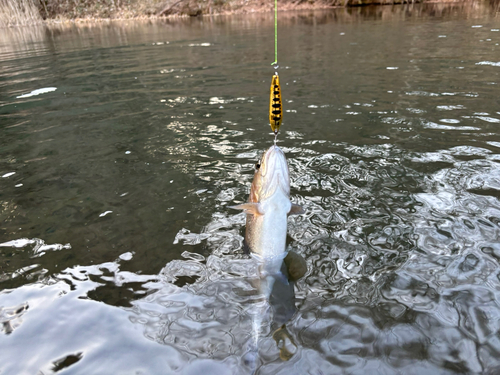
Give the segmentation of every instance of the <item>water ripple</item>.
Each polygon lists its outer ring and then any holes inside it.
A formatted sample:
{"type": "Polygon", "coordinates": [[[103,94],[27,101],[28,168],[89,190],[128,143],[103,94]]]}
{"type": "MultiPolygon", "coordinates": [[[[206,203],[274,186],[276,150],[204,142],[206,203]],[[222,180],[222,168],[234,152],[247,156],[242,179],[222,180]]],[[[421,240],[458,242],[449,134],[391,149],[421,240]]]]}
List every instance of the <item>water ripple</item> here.
{"type": "Polygon", "coordinates": [[[495,373],[499,367],[500,293],[500,183],[497,92],[494,77],[498,52],[491,28],[494,18],[486,4],[442,6],[424,4],[405,7],[364,8],[354,13],[293,14],[283,21],[287,66],[281,73],[286,115],[278,141],[289,161],[292,201],[303,206],[306,214],[289,217],[288,251],[303,258],[308,270],[302,278],[286,284],[268,301],[260,294],[255,262],[243,253],[245,214],[227,207],[247,200],[255,162],[273,140],[266,118],[269,83],[267,73],[259,71],[273,25],[269,15],[213,19],[57,27],[0,33],[3,69],[0,73],[0,106],[2,145],[0,152],[0,284],[0,346],[5,359],[0,365],[1,373],[109,373],[201,373],[261,374],[352,373],[414,374],[495,373]],[[52,93],[32,90],[57,87],[52,93]],[[26,353],[38,353],[26,362],[26,353]],[[469,56],[482,56],[480,64],[469,56]],[[41,95],[16,99],[28,93],[41,95]]]}

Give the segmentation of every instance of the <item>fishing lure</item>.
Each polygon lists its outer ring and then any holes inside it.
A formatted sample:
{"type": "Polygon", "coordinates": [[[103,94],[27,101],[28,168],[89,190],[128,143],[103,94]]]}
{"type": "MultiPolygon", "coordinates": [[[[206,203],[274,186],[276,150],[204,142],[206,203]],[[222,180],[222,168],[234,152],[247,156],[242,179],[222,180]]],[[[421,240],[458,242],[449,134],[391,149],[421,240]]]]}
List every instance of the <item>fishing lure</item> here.
{"type": "Polygon", "coordinates": [[[273,75],[270,90],[270,100],[269,119],[271,128],[276,135],[278,133],[280,126],[282,122],[282,106],[281,91],[278,74],[273,75]]]}

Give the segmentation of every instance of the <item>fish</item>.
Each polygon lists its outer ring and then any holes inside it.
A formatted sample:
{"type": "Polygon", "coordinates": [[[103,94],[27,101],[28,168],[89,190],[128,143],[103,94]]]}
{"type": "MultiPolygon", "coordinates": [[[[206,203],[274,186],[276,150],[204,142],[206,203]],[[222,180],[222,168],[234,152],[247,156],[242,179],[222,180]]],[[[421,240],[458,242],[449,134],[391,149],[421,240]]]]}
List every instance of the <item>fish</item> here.
{"type": "Polygon", "coordinates": [[[259,278],[256,282],[255,288],[268,304],[256,304],[252,314],[253,337],[246,361],[253,364],[255,370],[256,356],[258,342],[264,322],[267,317],[269,309],[273,310],[274,331],[273,336],[280,350],[280,357],[284,360],[290,359],[294,354],[296,346],[291,336],[286,329],[286,323],[295,313],[294,281],[303,276],[307,270],[307,265],[304,259],[298,254],[286,251],[287,221],[289,215],[303,214],[305,210],[301,206],[294,204],[290,201],[290,177],[288,165],[284,152],[275,144],[265,151],[259,162],[255,165],[255,172],[250,191],[248,202],[230,208],[242,210],[246,213],[245,245],[249,253],[259,264],[259,278]],[[284,345],[287,341],[291,345],[284,345]]]}
{"type": "Polygon", "coordinates": [[[281,264],[285,256],[287,229],[287,219],[289,215],[303,214],[304,210],[301,206],[294,204],[290,201],[290,180],[288,164],[284,153],[276,144],[265,151],[261,159],[256,165],[248,202],[230,208],[243,210],[247,214],[246,219],[245,244],[249,247],[249,252],[258,258],[267,262],[277,263],[281,264]]]}

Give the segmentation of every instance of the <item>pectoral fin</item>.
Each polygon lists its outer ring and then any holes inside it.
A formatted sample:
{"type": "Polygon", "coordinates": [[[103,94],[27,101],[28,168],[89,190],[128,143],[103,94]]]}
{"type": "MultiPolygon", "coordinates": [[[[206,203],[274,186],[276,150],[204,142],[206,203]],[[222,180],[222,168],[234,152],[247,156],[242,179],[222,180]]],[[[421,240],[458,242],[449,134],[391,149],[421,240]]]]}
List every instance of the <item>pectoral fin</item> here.
{"type": "Polygon", "coordinates": [[[260,206],[259,203],[246,203],[235,206],[230,206],[229,208],[241,210],[243,210],[248,214],[259,215],[263,215],[264,213],[260,210],[260,206]]]}
{"type": "Polygon", "coordinates": [[[289,215],[293,215],[304,214],[305,212],[305,211],[301,206],[294,204],[292,204],[292,206],[288,214],[289,215]]]}

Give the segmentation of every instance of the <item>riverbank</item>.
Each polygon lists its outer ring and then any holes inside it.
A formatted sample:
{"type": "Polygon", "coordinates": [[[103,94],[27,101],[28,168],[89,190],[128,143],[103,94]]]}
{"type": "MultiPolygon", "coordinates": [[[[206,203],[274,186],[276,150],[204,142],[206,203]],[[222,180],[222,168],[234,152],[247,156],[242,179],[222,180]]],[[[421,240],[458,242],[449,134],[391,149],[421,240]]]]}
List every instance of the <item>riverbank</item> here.
{"type": "MultiPolygon", "coordinates": [[[[220,15],[271,12],[275,3],[271,0],[110,0],[76,0],[72,1],[58,0],[0,0],[0,27],[7,27],[47,23],[84,22],[139,19],[159,19],[167,17],[189,17],[205,15],[220,15]]],[[[389,5],[423,3],[464,4],[472,5],[480,3],[495,7],[498,13],[500,0],[442,0],[438,1],[418,0],[279,0],[279,11],[298,10],[307,10],[346,7],[355,7],[371,5],[389,5]]]]}

